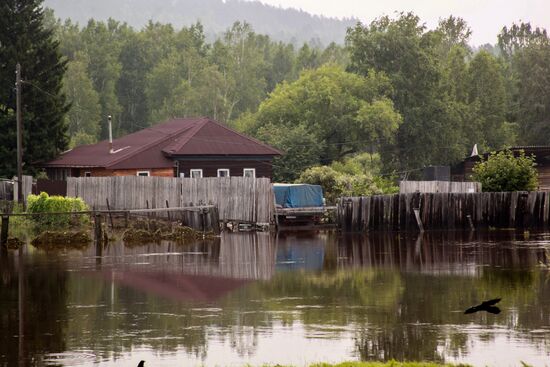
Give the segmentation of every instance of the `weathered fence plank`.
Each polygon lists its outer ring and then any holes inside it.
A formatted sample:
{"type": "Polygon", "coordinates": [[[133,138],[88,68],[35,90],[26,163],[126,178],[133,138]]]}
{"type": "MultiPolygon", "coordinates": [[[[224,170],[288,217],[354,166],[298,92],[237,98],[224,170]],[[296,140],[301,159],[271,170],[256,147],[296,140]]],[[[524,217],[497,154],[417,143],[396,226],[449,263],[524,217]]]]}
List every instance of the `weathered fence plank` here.
{"type": "Polygon", "coordinates": [[[461,182],[439,181],[401,181],[399,185],[401,194],[420,192],[421,193],[474,193],[481,192],[481,183],[477,182],[461,182]]]}
{"type": "Polygon", "coordinates": [[[345,197],[340,199],[338,205],[338,220],[340,228],[345,231],[394,230],[418,230],[417,220],[415,216],[415,209],[419,210],[419,217],[425,230],[436,229],[514,228],[545,228],[549,226],[550,216],[550,196],[548,192],[498,192],[494,193],[413,193],[389,195],[378,195],[367,197],[345,197]]]}
{"type": "MultiPolygon", "coordinates": [[[[147,201],[150,208],[165,208],[168,202],[168,207],[180,207],[192,205],[214,205],[218,207],[219,219],[223,221],[234,221],[267,224],[272,222],[274,211],[273,196],[270,179],[266,178],[230,177],[218,178],[175,178],[153,177],[123,176],[119,177],[93,177],[67,178],[67,196],[80,197],[91,207],[100,210],[106,209],[106,200],[108,200],[111,208],[115,210],[145,209],[147,201]]],[[[166,212],[158,214],[168,216],[166,212]]]]}

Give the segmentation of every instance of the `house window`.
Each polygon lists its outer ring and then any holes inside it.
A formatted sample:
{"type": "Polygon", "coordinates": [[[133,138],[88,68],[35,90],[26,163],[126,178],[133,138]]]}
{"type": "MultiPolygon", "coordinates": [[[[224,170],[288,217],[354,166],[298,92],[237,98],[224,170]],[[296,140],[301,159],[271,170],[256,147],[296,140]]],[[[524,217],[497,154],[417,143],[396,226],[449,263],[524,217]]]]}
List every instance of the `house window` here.
{"type": "Polygon", "coordinates": [[[228,169],[218,169],[217,172],[217,177],[229,177],[230,175],[230,170],[228,169]]]}
{"type": "Polygon", "coordinates": [[[135,175],[140,176],[146,177],[150,176],[150,171],[137,171],[137,174],[135,175]]]}
{"type": "Polygon", "coordinates": [[[86,171],[85,173],[84,171],[84,176],[87,177],[91,177],[92,176],[90,171],[86,171]]]}
{"type": "Polygon", "coordinates": [[[190,172],[190,177],[193,178],[202,178],[203,176],[203,170],[201,169],[191,169],[190,172]]]}
{"type": "Polygon", "coordinates": [[[255,168],[244,168],[243,171],[243,176],[246,177],[255,178],[255,168]]]}

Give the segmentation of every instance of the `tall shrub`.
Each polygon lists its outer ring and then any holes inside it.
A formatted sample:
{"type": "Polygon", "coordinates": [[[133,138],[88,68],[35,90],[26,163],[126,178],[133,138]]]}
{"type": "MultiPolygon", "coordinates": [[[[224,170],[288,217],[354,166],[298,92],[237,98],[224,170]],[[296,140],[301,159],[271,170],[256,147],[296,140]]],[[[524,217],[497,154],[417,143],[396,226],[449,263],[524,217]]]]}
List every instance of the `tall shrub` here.
{"type": "Polygon", "coordinates": [[[538,175],[535,168],[536,164],[533,156],[526,156],[524,151],[519,151],[519,155],[515,155],[511,150],[507,150],[491,154],[485,159],[475,165],[473,169],[472,180],[481,182],[483,191],[488,192],[519,191],[533,191],[537,189],[538,183],[538,175]]]}
{"type": "MultiPolygon", "coordinates": [[[[66,212],[85,211],[90,209],[82,199],[59,196],[49,196],[47,193],[43,192],[38,195],[28,195],[28,213],[53,213],[66,212]]],[[[78,224],[87,224],[88,218],[82,215],[76,216],[69,214],[47,215],[33,216],[33,221],[42,226],[46,227],[59,228],[68,227],[71,223],[78,224]]]]}

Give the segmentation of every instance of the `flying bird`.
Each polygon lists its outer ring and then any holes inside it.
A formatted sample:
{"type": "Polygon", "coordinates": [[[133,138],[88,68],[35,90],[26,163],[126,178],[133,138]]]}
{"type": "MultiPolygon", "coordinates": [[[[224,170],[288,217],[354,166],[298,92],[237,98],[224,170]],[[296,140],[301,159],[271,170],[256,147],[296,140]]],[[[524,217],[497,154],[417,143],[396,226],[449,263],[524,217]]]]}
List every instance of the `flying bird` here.
{"type": "Polygon", "coordinates": [[[494,304],[496,304],[501,301],[501,298],[498,298],[486,301],[485,301],[480,304],[479,305],[468,308],[464,313],[465,314],[469,314],[474,313],[480,311],[485,311],[494,314],[498,314],[502,311],[494,304]]]}

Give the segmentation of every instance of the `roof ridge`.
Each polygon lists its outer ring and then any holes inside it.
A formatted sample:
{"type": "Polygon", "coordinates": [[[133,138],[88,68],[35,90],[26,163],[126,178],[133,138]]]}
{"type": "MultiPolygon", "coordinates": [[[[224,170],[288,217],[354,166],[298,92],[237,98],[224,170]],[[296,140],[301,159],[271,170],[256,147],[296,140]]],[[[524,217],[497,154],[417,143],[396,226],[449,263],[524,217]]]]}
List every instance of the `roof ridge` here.
{"type": "MultiPolygon", "coordinates": [[[[191,132],[188,137],[181,142],[177,145],[175,151],[182,149],[184,145],[188,143],[191,138],[193,138],[196,133],[207,123],[209,119],[208,118],[203,116],[197,119],[200,122],[196,124],[197,125],[193,127],[191,132]]],[[[171,151],[165,151],[165,149],[162,149],[162,151],[168,153],[169,155],[171,151]]]]}
{"type": "MultiPolygon", "coordinates": [[[[230,128],[223,124],[211,118],[203,116],[201,119],[205,120],[203,124],[201,124],[201,129],[207,122],[211,122],[224,129],[240,136],[241,137],[254,143],[260,145],[269,150],[271,150],[281,155],[284,155],[281,151],[273,147],[269,146],[269,145],[254,138],[245,135],[235,130],[230,128]]],[[[178,150],[182,148],[188,141],[192,139],[199,129],[198,129],[183,143],[182,143],[178,150]]]]}
{"type": "Polygon", "coordinates": [[[162,125],[173,121],[180,120],[185,120],[185,118],[173,118],[175,119],[167,120],[160,124],[154,125],[125,136],[126,137],[135,133],[142,132],[147,130],[151,130],[160,133],[165,134],[165,136],[159,139],[143,145],[136,150],[132,152],[128,152],[116,159],[107,163],[105,167],[106,168],[119,163],[129,158],[134,155],[138,154],[150,148],[151,147],[161,143],[175,136],[179,136],[179,135],[188,131],[191,127],[185,126],[181,128],[178,132],[172,134],[168,133],[163,133],[159,131],[154,129],[154,126],[162,125]]]}

